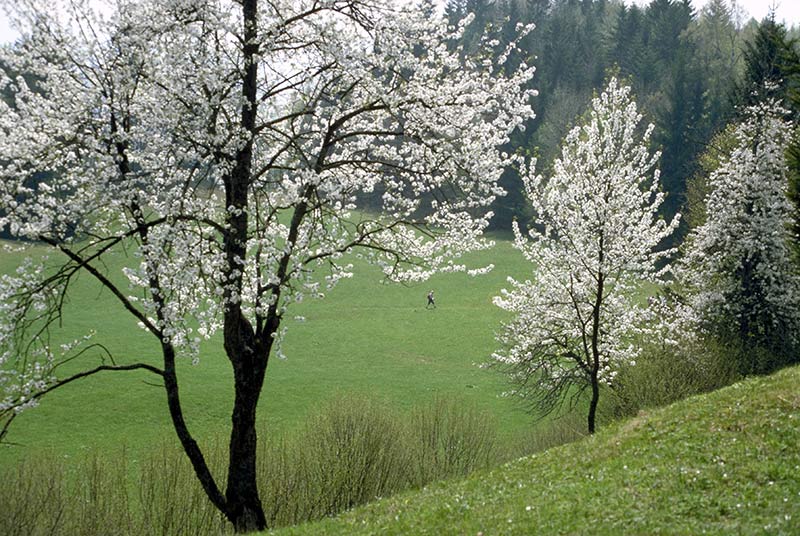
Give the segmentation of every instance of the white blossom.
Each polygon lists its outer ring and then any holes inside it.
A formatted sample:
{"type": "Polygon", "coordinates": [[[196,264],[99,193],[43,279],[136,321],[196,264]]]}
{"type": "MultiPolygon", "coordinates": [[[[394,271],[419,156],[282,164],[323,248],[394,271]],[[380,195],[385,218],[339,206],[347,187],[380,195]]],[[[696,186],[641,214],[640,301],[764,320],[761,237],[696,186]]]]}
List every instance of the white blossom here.
{"type": "MultiPolygon", "coordinates": [[[[504,348],[492,356],[510,372],[520,395],[532,398],[545,412],[553,409],[572,386],[597,388],[598,383],[612,384],[621,363],[634,363],[640,352],[637,337],[649,330],[648,324],[654,320],[652,312],[637,303],[636,295],[643,282],[660,283],[662,274],[655,266],[671,252],[658,249],[658,244],[674,231],[679,219],[667,223],[657,215],[664,196],[659,190],[657,165],[658,153],[652,154],[647,146],[653,126],[640,130],[641,115],[627,88],[612,79],[601,95],[593,99],[585,124],[571,129],[549,177],[530,172],[524,179],[527,197],[537,215],[527,239],[514,222],[515,245],[533,265],[534,280],[519,281],[509,277],[510,288],[494,299],[496,305],[515,314],[499,338],[504,348]]],[[[590,432],[594,420],[590,414],[590,432]]]]}
{"type": "Polygon", "coordinates": [[[788,182],[785,152],[791,139],[792,125],[783,118],[787,112],[772,100],[752,106],[745,111],[743,120],[734,131],[737,144],[708,179],[710,191],[706,199],[707,220],[687,237],[686,254],[681,264],[679,278],[696,330],[706,336],[717,336],[727,340],[759,345],[780,353],[796,351],[800,331],[800,279],[796,265],[792,260],[788,241],[794,209],[786,196],[788,182]]]}
{"type": "MultiPolygon", "coordinates": [[[[271,354],[281,356],[285,314],[302,299],[317,298],[356,269],[347,256],[358,254],[396,281],[420,281],[439,271],[467,270],[459,260],[466,252],[490,245],[481,236],[491,215],[487,208],[502,191],[497,182],[505,167],[518,161],[500,150],[513,131],[534,115],[530,106],[532,66],[523,65],[512,74],[498,76],[498,65],[475,64],[455,46],[466,26],[449,27],[441,18],[424,16],[419,10],[384,0],[278,0],[260,3],[253,37],[246,37],[242,3],[225,0],[118,0],[106,16],[89,11],[86,2],[36,2],[25,0],[13,4],[23,37],[20,47],[1,49],[0,60],[25,78],[0,75],[0,84],[12,90],[13,103],[0,102],[0,229],[49,246],[54,251],[50,272],[24,264],[17,277],[0,280],[0,369],[16,376],[2,376],[1,398],[17,385],[56,381],[46,372],[54,366],[47,340],[38,338],[31,315],[53,324],[62,314],[58,295],[70,292],[74,275],[86,272],[109,290],[134,324],[158,338],[166,366],[154,372],[168,377],[174,355],[197,361],[201,343],[225,328],[224,336],[242,345],[220,347],[234,363],[243,358],[235,352],[261,353],[246,363],[263,371],[271,354]],[[122,250],[129,255],[122,286],[103,259],[122,250]],[[27,335],[39,341],[42,359],[21,355],[18,339],[27,335]],[[370,211],[363,208],[366,198],[378,201],[370,211]]],[[[0,409],[24,408],[20,397],[0,409]]],[[[135,356],[118,356],[121,364],[135,356]]]]}

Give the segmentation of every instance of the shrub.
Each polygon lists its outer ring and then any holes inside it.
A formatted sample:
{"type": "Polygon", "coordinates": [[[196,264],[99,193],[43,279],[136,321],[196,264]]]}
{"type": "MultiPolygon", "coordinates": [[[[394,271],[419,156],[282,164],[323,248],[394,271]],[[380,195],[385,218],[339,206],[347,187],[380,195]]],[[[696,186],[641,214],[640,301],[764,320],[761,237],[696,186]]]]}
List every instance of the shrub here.
{"type": "Polygon", "coordinates": [[[414,486],[421,486],[432,481],[455,476],[463,476],[477,469],[489,466],[499,458],[497,449],[496,429],[487,415],[470,406],[451,399],[437,398],[428,404],[413,411],[407,431],[408,438],[407,451],[410,457],[408,465],[410,483],[414,486]]]}
{"type": "Polygon", "coordinates": [[[542,420],[538,425],[524,432],[517,438],[508,454],[508,458],[513,459],[532,454],[579,440],[587,435],[585,410],[582,406],[554,417],[547,421],[542,420]]]}
{"type": "Polygon", "coordinates": [[[52,458],[47,457],[42,459],[21,461],[16,467],[0,473],[0,477],[4,485],[0,487],[0,503],[2,510],[0,517],[0,534],[8,536],[23,536],[56,533],[63,517],[65,505],[64,470],[62,465],[54,462],[52,458]]]}
{"type": "Polygon", "coordinates": [[[133,533],[131,511],[127,492],[126,463],[124,455],[114,462],[93,452],[70,472],[63,460],[50,455],[41,455],[33,459],[23,461],[15,468],[0,474],[4,485],[0,487],[0,502],[2,506],[0,518],[0,534],[8,536],[61,535],[92,535],[108,533],[133,533]]]}
{"type": "MultiPolygon", "coordinates": [[[[500,462],[494,427],[488,416],[461,402],[438,399],[404,416],[376,401],[362,397],[339,396],[311,417],[305,426],[292,433],[274,436],[262,433],[267,440],[262,442],[257,471],[268,524],[273,527],[295,524],[337,514],[346,509],[436,479],[458,476],[500,462]]],[[[0,533],[5,536],[110,534],[119,535],[190,535],[231,533],[231,527],[207,500],[182,451],[169,443],[154,449],[134,465],[124,455],[115,457],[102,452],[89,455],[84,462],[71,467],[61,457],[38,455],[0,472],[5,486],[0,487],[0,533]]],[[[213,471],[224,477],[225,440],[209,441],[207,462],[213,471]]]]}
{"type": "Polygon", "coordinates": [[[604,408],[604,413],[609,414],[612,419],[638,414],[639,410],[663,406],[693,395],[711,391],[726,386],[740,379],[737,369],[737,361],[729,346],[708,342],[676,348],[662,345],[654,344],[646,345],[635,365],[623,367],[617,377],[610,403],[604,408]]]}
{"type": "Polygon", "coordinates": [[[405,488],[404,468],[406,463],[402,430],[393,412],[373,401],[362,397],[343,396],[335,399],[311,418],[304,428],[287,439],[281,439],[264,453],[263,474],[259,476],[262,484],[262,499],[271,513],[273,524],[284,525],[334,515],[349,508],[405,488]]]}
{"type": "MultiPolygon", "coordinates": [[[[169,536],[207,534],[221,534],[229,530],[228,522],[222,515],[208,500],[200,484],[194,476],[189,462],[183,452],[166,442],[142,459],[137,486],[139,498],[136,528],[129,533],[169,536]]],[[[218,442],[207,450],[209,466],[219,474],[224,475],[222,460],[223,446],[218,442]]]]}

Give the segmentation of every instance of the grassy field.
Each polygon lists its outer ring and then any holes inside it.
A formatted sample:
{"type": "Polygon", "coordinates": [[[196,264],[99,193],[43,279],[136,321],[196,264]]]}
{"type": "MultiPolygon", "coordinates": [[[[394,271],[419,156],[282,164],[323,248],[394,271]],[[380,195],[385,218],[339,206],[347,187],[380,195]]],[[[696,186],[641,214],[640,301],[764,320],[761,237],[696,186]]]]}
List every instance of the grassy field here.
{"type": "MultiPolygon", "coordinates": [[[[503,377],[479,367],[496,347],[494,336],[505,314],[491,304],[491,299],[505,284],[507,274],[523,277],[530,268],[508,242],[501,240],[493,250],[476,254],[470,260],[477,266],[494,262],[494,272],[474,279],[464,274],[441,275],[422,285],[404,286],[383,283],[378,272],[368,266],[353,279],[344,281],[323,300],[303,303],[292,313],[306,317],[305,323],[290,320],[285,350],[288,359],[271,361],[258,417],[272,430],[285,430],[297,426],[311,410],[340,392],[355,392],[385,399],[398,408],[409,408],[440,394],[456,396],[494,415],[504,436],[529,428],[532,420],[516,402],[499,396],[505,388],[503,377]],[[438,309],[425,310],[425,297],[429,289],[436,290],[438,309]]],[[[17,445],[0,447],[0,467],[36,450],[52,451],[67,457],[80,457],[90,449],[112,452],[123,445],[132,456],[162,441],[176,441],[168,418],[163,390],[147,373],[131,372],[96,376],[47,395],[40,407],[19,416],[7,439],[17,445]]],[[[75,284],[62,329],[55,334],[57,339],[68,340],[96,329],[95,340],[108,346],[120,362],[139,360],[159,362],[158,348],[110,296],[85,275],[75,284]]],[[[182,394],[191,431],[203,442],[227,432],[232,398],[232,384],[229,364],[222,350],[221,340],[218,336],[204,346],[200,365],[181,365],[182,394]]],[[[12,271],[21,259],[16,255],[1,253],[0,271],[12,271]]],[[[118,275],[120,267],[131,261],[120,254],[108,266],[109,273],[118,275]]],[[[97,357],[86,357],[83,366],[96,365],[97,357]]]]}
{"type": "MultiPolygon", "coordinates": [[[[800,396],[797,391],[800,369],[794,367],[767,378],[759,378],[606,427],[595,436],[456,481],[442,482],[356,509],[336,519],[286,529],[278,534],[599,534],[800,533],[800,447],[800,396]]],[[[385,285],[376,270],[367,267],[351,280],[346,280],[324,300],[303,303],[292,314],[305,316],[305,322],[291,322],[285,350],[289,359],[272,361],[260,407],[261,429],[278,432],[299,428],[313,410],[345,392],[377,398],[406,411],[440,396],[455,397],[493,416],[503,438],[515,440],[531,430],[531,419],[515,401],[500,396],[506,385],[498,373],[479,368],[496,346],[494,335],[505,315],[490,302],[505,284],[507,275],[526,277],[529,267],[508,242],[500,241],[494,249],[473,255],[472,264],[496,264],[494,272],[474,279],[462,274],[442,275],[420,286],[385,285]],[[430,289],[436,290],[438,309],[425,310],[425,296],[430,289]]],[[[177,442],[167,417],[163,390],[142,373],[119,373],[95,377],[47,396],[40,407],[20,415],[8,438],[14,445],[0,447],[0,469],[11,468],[33,451],[48,452],[78,467],[98,453],[106,464],[125,449],[125,463],[118,469],[136,475],[137,459],[177,442]]],[[[86,277],[78,281],[57,339],[68,340],[93,329],[120,361],[145,360],[158,362],[157,348],[109,296],[86,277]]],[[[212,445],[227,433],[232,392],[229,367],[218,336],[204,347],[200,365],[181,364],[182,393],[190,427],[202,444],[212,445]]],[[[0,272],[13,270],[20,258],[6,253],[0,257],[0,272]]],[[[121,254],[108,265],[111,274],[129,261],[121,254]]],[[[83,366],[95,365],[98,358],[89,356],[83,366]]]]}
{"type": "Polygon", "coordinates": [[[520,534],[786,534],[800,534],[800,396],[800,366],[766,377],[756,378],[609,426],[594,436],[472,476],[462,481],[444,482],[358,508],[338,518],[278,531],[273,534],[416,534],[520,534]]]}

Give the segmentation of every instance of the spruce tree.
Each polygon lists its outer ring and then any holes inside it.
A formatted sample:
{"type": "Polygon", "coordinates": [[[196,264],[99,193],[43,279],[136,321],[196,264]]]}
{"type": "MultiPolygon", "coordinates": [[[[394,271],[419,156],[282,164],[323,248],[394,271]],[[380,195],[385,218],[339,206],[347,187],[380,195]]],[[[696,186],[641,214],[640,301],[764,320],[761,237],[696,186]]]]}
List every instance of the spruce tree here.
{"type": "MultiPolygon", "coordinates": [[[[760,24],[752,41],[747,44],[744,54],[745,58],[745,72],[734,96],[737,104],[746,106],[772,99],[779,99],[788,109],[791,117],[797,122],[800,118],[800,58],[797,41],[789,37],[785,26],[775,21],[775,15],[772,11],[760,24]]],[[[791,239],[796,256],[796,260],[800,258],[800,143],[796,134],[787,147],[787,159],[789,179],[788,194],[794,208],[791,239]]]]}

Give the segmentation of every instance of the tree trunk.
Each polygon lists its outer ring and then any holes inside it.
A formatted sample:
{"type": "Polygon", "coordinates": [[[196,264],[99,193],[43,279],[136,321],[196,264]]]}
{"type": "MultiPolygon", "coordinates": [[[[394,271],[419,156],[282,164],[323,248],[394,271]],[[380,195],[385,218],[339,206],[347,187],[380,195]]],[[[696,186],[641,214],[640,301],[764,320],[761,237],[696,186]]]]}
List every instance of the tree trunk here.
{"type": "Polygon", "coordinates": [[[591,380],[592,394],[592,399],[591,397],[588,418],[588,432],[592,435],[595,431],[596,411],[598,406],[599,398],[599,382],[596,374],[594,374],[591,380]]]}
{"type": "Polygon", "coordinates": [[[235,399],[232,417],[232,427],[229,448],[228,476],[226,494],[227,514],[236,531],[240,533],[266,529],[266,521],[258,490],[256,467],[257,439],[256,428],[256,411],[264,376],[264,368],[258,365],[255,356],[251,355],[253,366],[234,366],[235,382],[235,399]]]}
{"type": "Polygon", "coordinates": [[[604,296],[604,286],[605,276],[603,271],[604,253],[604,233],[602,229],[599,236],[598,259],[598,267],[596,294],[592,314],[591,352],[590,369],[590,377],[592,392],[588,417],[588,430],[591,435],[595,432],[595,422],[596,414],[599,398],[599,376],[601,363],[600,348],[600,334],[601,312],[604,296]]]}
{"type": "Polygon", "coordinates": [[[257,406],[264,379],[271,343],[260,344],[252,325],[243,315],[240,298],[243,286],[241,269],[247,256],[248,224],[248,201],[253,155],[253,142],[257,112],[257,60],[259,48],[257,37],[257,0],[242,0],[242,6],[244,39],[243,60],[241,127],[249,136],[243,146],[237,151],[234,168],[225,180],[226,206],[236,208],[229,216],[228,224],[229,230],[224,240],[228,269],[228,285],[225,292],[226,310],[224,317],[224,347],[234,370],[235,396],[229,450],[228,478],[226,492],[226,515],[239,533],[266,529],[266,521],[257,486],[256,469],[257,436],[255,427],[257,406]]]}
{"type": "Polygon", "coordinates": [[[197,443],[191,435],[187,427],[180,402],[179,389],[175,368],[175,354],[173,346],[163,343],[162,347],[165,359],[164,382],[170,415],[176,432],[185,453],[189,459],[196,475],[210,501],[222,512],[226,512],[226,503],[216,482],[197,443]]]}
{"type": "Polygon", "coordinates": [[[237,318],[231,316],[229,312],[226,316],[224,347],[233,367],[234,376],[235,398],[231,421],[232,426],[229,447],[228,473],[226,493],[226,515],[239,533],[266,529],[266,521],[258,490],[256,467],[257,447],[256,418],[257,406],[262,388],[270,349],[257,341],[251,325],[241,314],[237,318]]]}

